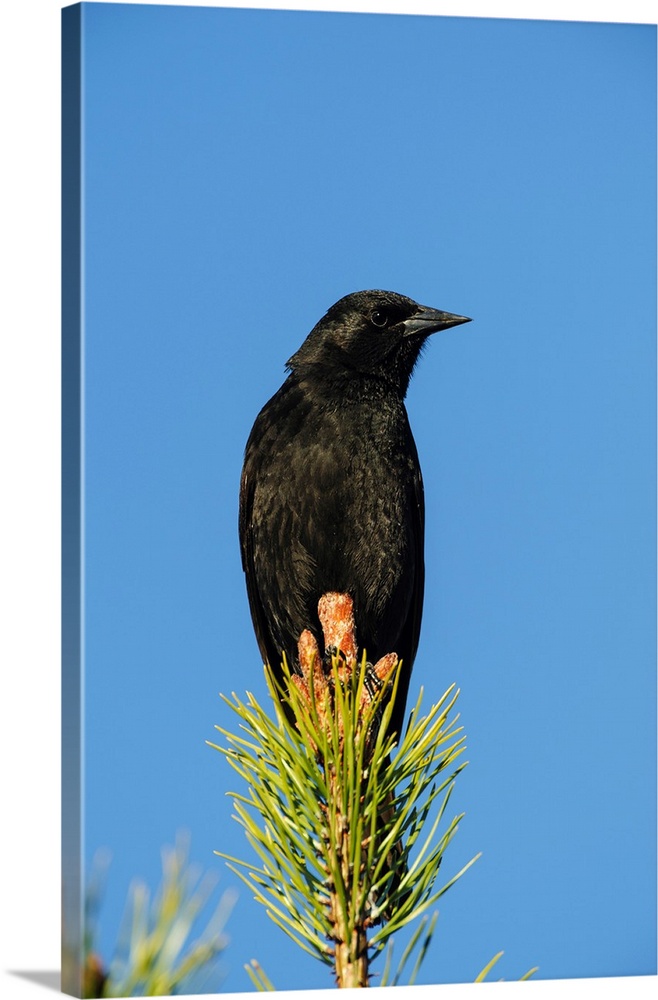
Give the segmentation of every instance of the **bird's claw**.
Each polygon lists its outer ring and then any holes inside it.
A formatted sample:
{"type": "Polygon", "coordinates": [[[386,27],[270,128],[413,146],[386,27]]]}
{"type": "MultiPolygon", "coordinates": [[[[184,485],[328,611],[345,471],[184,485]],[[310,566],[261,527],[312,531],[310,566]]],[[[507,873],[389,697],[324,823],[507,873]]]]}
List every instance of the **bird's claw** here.
{"type": "Polygon", "coordinates": [[[371,702],[384,685],[384,681],[378,676],[372,663],[368,661],[365,667],[364,686],[371,702]]]}
{"type": "Polygon", "coordinates": [[[347,660],[346,656],[340,648],[332,644],[325,647],[323,659],[323,665],[325,673],[330,674],[332,667],[333,659],[336,658],[339,660],[339,672],[342,672],[347,665],[347,660]]]}

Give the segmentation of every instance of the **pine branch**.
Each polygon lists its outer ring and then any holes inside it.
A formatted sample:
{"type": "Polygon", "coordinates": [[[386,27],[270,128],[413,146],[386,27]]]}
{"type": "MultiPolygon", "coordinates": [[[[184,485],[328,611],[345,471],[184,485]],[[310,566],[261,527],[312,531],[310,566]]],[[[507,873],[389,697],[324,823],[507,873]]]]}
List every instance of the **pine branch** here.
{"type": "MultiPolygon", "coordinates": [[[[444,818],[456,777],[463,767],[464,737],[453,712],[458,693],[453,686],[427,714],[422,716],[422,690],[400,745],[388,731],[401,666],[393,653],[371,666],[364,655],[357,661],[349,597],[326,594],[320,609],[326,646],[341,650],[327,667],[320,658],[312,636],[305,632],[300,640],[301,675],[292,674],[284,660],[281,685],[266,667],[267,683],[274,702],[275,719],[271,719],[253,696],[223,698],[239,718],[240,735],[217,726],[227,745],[216,746],[247,784],[247,794],[232,792],[235,814],[259,860],[242,862],[221,853],[273,919],[296,943],[333,969],[338,986],[370,986],[373,962],[391,942],[393,934],[416,921],[420,921],[392,981],[397,983],[414,949],[419,951],[411,978],[415,978],[435,929],[426,912],[473,862],[440,886],[438,880],[439,866],[462,817],[455,817],[444,827],[444,818]]],[[[389,948],[385,978],[391,974],[389,948]]]]}
{"type": "Polygon", "coordinates": [[[98,952],[96,918],[102,895],[98,869],[93,871],[86,892],[86,940],[82,995],[86,997],[122,997],[170,995],[188,986],[193,992],[216,971],[216,961],[228,944],[225,927],[235,901],[234,891],[225,891],[197,939],[191,938],[200,914],[207,907],[217,879],[188,862],[189,838],[181,832],[177,837],[175,847],[164,847],[162,851],[163,876],[157,891],[153,895],[144,882],[135,879],[131,885],[120,936],[114,955],[107,966],[98,952]]]}

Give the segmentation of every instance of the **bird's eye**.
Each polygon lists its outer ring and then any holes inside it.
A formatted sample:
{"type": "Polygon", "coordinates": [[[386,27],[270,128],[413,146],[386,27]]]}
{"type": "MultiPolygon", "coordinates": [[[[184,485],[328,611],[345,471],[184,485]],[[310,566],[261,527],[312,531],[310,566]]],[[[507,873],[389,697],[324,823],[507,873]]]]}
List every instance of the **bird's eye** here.
{"type": "Polygon", "coordinates": [[[389,318],[387,313],[383,310],[375,310],[371,316],[371,320],[374,325],[381,328],[385,327],[388,323],[389,318]]]}

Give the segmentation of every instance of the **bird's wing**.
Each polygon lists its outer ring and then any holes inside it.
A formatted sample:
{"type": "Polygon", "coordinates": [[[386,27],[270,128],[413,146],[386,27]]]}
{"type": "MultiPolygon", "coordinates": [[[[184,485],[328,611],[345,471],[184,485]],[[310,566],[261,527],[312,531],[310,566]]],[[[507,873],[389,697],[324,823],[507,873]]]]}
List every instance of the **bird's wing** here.
{"type": "Polygon", "coordinates": [[[410,433],[410,448],[416,457],[414,474],[412,484],[412,495],[410,507],[410,514],[412,525],[414,571],[412,588],[407,616],[400,637],[400,654],[404,662],[398,683],[395,706],[392,715],[391,726],[402,738],[405,708],[412,669],[419,641],[423,606],[425,570],[424,565],[424,544],[425,510],[423,481],[414,443],[410,433]]]}
{"type": "MultiPolygon", "coordinates": [[[[297,535],[293,529],[297,515],[279,474],[272,476],[273,469],[285,474],[286,466],[277,459],[277,436],[286,419],[300,405],[300,395],[296,390],[293,378],[289,378],[262,410],[255,422],[247,443],[240,487],[239,508],[239,532],[242,561],[254,630],[263,660],[279,675],[282,651],[287,648],[285,623],[294,595],[291,582],[299,571],[299,547],[297,535]],[[298,562],[293,561],[293,550],[298,562]]],[[[289,658],[294,652],[294,648],[287,650],[289,658]]]]}
{"type": "Polygon", "coordinates": [[[252,516],[253,510],[255,479],[254,471],[249,460],[249,443],[246,452],[246,459],[241,478],[239,500],[239,533],[242,565],[245,575],[248,599],[255,633],[260,652],[263,660],[269,662],[272,657],[270,648],[267,619],[257,586],[257,577],[254,558],[254,533],[252,516]]]}

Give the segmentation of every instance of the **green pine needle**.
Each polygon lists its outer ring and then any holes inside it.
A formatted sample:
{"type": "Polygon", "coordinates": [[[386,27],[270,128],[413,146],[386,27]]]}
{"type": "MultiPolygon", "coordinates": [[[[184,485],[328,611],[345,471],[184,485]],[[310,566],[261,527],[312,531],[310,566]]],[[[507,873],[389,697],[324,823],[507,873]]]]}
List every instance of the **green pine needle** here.
{"type": "MultiPolygon", "coordinates": [[[[415,979],[432,937],[437,914],[430,919],[425,912],[470,867],[471,861],[441,886],[437,879],[441,861],[462,817],[456,817],[443,829],[443,820],[457,774],[463,769],[464,737],[453,712],[458,694],[453,685],[428,713],[422,716],[422,691],[412,711],[409,725],[397,748],[387,732],[400,666],[370,701],[363,697],[366,668],[365,657],[347,680],[341,679],[338,658],[332,663],[333,712],[317,702],[315,691],[309,691],[307,699],[291,680],[286,662],[281,685],[266,668],[267,683],[274,700],[275,719],[270,718],[251,694],[223,699],[239,719],[239,735],[218,726],[226,745],[209,744],[222,753],[246,784],[249,792],[232,792],[235,814],[259,860],[256,865],[221,854],[266,910],[271,919],[302,948],[338,971],[340,950],[352,939],[365,941],[368,966],[388,945],[382,983],[397,984],[413,953],[417,953],[411,979],[415,979]],[[395,974],[391,976],[392,934],[418,921],[395,974]],[[298,724],[293,726],[280,701],[285,700],[298,724]]],[[[268,988],[252,966],[246,968],[256,988],[268,988]]]]}
{"type": "MultiPolygon", "coordinates": [[[[486,978],[492,969],[504,954],[504,952],[500,951],[491,959],[478,975],[475,980],[475,982],[483,982],[486,978]]],[[[533,967],[522,976],[521,976],[519,981],[527,981],[538,971],[538,967],[533,967]]],[[[502,982],[505,980],[501,978],[498,982],[502,982]]]]}
{"type": "Polygon", "coordinates": [[[256,960],[252,959],[250,963],[244,965],[244,967],[257,991],[261,992],[268,991],[274,991],[275,987],[262,968],[256,960]]]}

